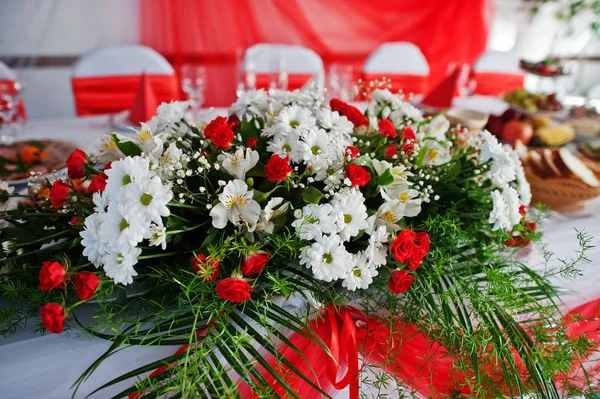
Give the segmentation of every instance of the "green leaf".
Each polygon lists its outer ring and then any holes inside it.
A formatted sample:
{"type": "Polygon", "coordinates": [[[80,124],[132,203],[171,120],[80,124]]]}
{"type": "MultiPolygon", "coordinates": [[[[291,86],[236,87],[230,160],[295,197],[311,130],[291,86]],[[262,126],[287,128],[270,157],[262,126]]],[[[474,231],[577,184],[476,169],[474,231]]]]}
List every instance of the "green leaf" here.
{"type": "Polygon", "coordinates": [[[268,198],[268,194],[263,192],[256,189],[253,189],[253,199],[258,202],[263,202],[267,200],[268,198]]]}
{"type": "Polygon", "coordinates": [[[394,178],[389,168],[380,176],[379,175],[378,183],[381,187],[382,186],[388,185],[394,182],[394,178]]]}
{"type": "Polygon", "coordinates": [[[304,201],[311,204],[318,204],[323,197],[323,196],[322,192],[313,186],[309,186],[305,188],[307,189],[303,189],[301,196],[304,201]]]}
{"type": "Polygon", "coordinates": [[[121,142],[118,137],[115,133],[111,133],[111,137],[112,137],[119,150],[126,156],[137,156],[141,155],[142,151],[137,145],[130,141],[121,142]]]}

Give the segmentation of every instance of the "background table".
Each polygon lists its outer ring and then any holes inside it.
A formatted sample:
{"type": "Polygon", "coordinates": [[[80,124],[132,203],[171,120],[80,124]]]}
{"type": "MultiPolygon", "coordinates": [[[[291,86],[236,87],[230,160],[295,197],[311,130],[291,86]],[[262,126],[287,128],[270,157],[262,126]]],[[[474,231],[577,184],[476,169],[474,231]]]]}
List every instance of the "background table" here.
{"type": "MultiPolygon", "coordinates": [[[[30,321],[24,329],[6,339],[0,337],[0,399],[27,399],[31,398],[62,399],[71,397],[70,386],[88,366],[110,346],[109,342],[96,338],[82,336],[79,332],[71,331],[58,335],[49,334],[43,335],[35,331],[40,323],[36,319],[30,321]]],[[[586,207],[580,212],[569,214],[550,213],[550,218],[543,227],[545,245],[556,254],[551,264],[558,267],[558,258],[566,258],[574,256],[578,246],[575,229],[585,229],[593,238],[592,244],[596,246],[588,255],[592,262],[580,265],[583,275],[571,280],[565,280],[558,277],[553,278],[553,283],[567,291],[562,297],[561,307],[566,311],[600,296],[600,205],[600,198],[586,202],[586,207]]],[[[97,148],[101,135],[109,132],[111,127],[108,115],[82,118],[33,121],[27,124],[19,138],[53,138],[70,140],[84,150],[92,152],[97,148]]],[[[177,347],[132,347],[125,349],[103,363],[82,387],[75,398],[82,398],[104,383],[138,366],[172,354],[177,347]]],[[[541,260],[541,252],[522,249],[519,254],[529,265],[540,270],[546,267],[541,260]]],[[[110,397],[131,385],[130,379],[91,397],[96,399],[110,397]]],[[[341,391],[335,398],[347,398],[347,391],[341,391]]],[[[214,114],[223,113],[223,110],[213,110],[214,114]]]]}

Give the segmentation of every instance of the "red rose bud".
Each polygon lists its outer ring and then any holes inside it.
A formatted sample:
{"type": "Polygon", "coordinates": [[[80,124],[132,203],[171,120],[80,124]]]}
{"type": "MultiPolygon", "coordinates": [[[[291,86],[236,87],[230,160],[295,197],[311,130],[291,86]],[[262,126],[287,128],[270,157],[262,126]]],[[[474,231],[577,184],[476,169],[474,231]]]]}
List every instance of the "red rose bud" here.
{"type": "Polygon", "coordinates": [[[338,99],[332,99],[330,102],[330,106],[333,111],[336,111],[340,114],[345,116],[355,127],[364,126],[369,126],[369,122],[363,113],[355,107],[348,104],[338,99]]]}
{"type": "Polygon", "coordinates": [[[204,254],[199,254],[192,259],[193,267],[196,272],[198,272],[203,280],[213,282],[218,278],[219,274],[219,265],[218,261],[214,258],[208,257],[204,254]]]}
{"type": "Polygon", "coordinates": [[[253,290],[251,286],[243,280],[238,278],[227,278],[217,283],[216,287],[216,291],[219,298],[224,300],[228,300],[235,303],[240,303],[250,299],[251,298],[250,294],[253,290]]]}
{"type": "Polygon", "coordinates": [[[241,126],[240,120],[236,114],[233,114],[228,117],[227,122],[231,128],[231,129],[236,130],[241,126]]]}
{"type": "Polygon", "coordinates": [[[527,214],[527,207],[524,205],[520,205],[519,210],[519,212],[524,218],[527,214]]]}
{"type": "Polygon", "coordinates": [[[257,145],[257,139],[253,137],[249,137],[247,141],[247,146],[252,149],[255,149],[257,145]]]}
{"type": "Polygon", "coordinates": [[[269,181],[273,182],[280,181],[284,181],[287,177],[292,171],[292,167],[289,163],[289,156],[282,158],[278,155],[272,155],[267,163],[264,168],[265,173],[269,181]]]}
{"type": "Polygon", "coordinates": [[[390,145],[386,147],[385,150],[384,156],[387,158],[393,158],[396,154],[397,156],[397,149],[395,145],[390,145]]]}
{"type": "Polygon", "coordinates": [[[424,232],[416,233],[407,228],[399,233],[397,237],[395,237],[390,246],[390,250],[396,261],[403,263],[407,263],[410,268],[414,270],[418,268],[421,262],[428,252],[430,247],[430,240],[428,234],[424,232]]]}
{"type": "Polygon", "coordinates": [[[61,263],[57,262],[43,262],[42,267],[39,273],[39,278],[40,282],[39,287],[42,290],[51,291],[51,290],[60,286],[65,282],[65,267],[61,263]]]}
{"type": "Polygon", "coordinates": [[[68,184],[65,183],[60,180],[56,180],[53,184],[51,188],[49,197],[53,208],[58,209],[62,207],[66,202],[68,202],[71,196],[70,194],[71,188],[68,184]]]}
{"type": "Polygon", "coordinates": [[[112,162],[108,162],[104,167],[104,171],[109,170],[112,168],[112,162]]]}
{"type": "Polygon", "coordinates": [[[395,128],[393,124],[390,120],[386,118],[382,118],[379,122],[378,124],[378,128],[380,132],[380,134],[384,137],[391,138],[395,138],[397,133],[395,128]]]}
{"type": "Polygon", "coordinates": [[[360,166],[355,164],[347,164],[346,167],[345,177],[350,179],[352,186],[365,186],[370,180],[371,176],[365,167],[360,166]]]}
{"type": "Polygon", "coordinates": [[[50,303],[45,305],[40,308],[40,317],[41,321],[44,326],[49,332],[58,334],[63,331],[65,315],[64,308],[60,304],[54,303],[50,303]]]}
{"type": "Polygon", "coordinates": [[[70,224],[73,225],[77,225],[81,223],[82,221],[82,219],[80,217],[74,216],[71,219],[70,224]]]}
{"type": "Polygon", "coordinates": [[[88,157],[83,151],[78,148],[76,148],[69,156],[66,161],[66,165],[68,172],[69,178],[81,178],[85,176],[85,171],[84,166],[88,161],[88,157]]]}
{"type": "Polygon", "coordinates": [[[76,292],[80,299],[85,301],[91,299],[94,295],[100,283],[100,279],[94,273],[90,272],[78,272],[74,278],[76,288],[76,292]]]}
{"type": "Polygon", "coordinates": [[[410,127],[405,125],[402,129],[402,136],[403,140],[402,145],[402,150],[405,154],[409,155],[412,154],[416,140],[416,136],[414,130],[410,127]]]}
{"type": "Polygon", "coordinates": [[[99,193],[103,192],[106,186],[106,183],[107,177],[104,173],[100,173],[95,176],[94,177],[91,181],[88,187],[88,191],[92,193],[94,193],[99,192],[99,193]]]}
{"type": "Polygon", "coordinates": [[[414,281],[414,276],[411,275],[409,271],[405,270],[401,270],[397,271],[394,271],[390,277],[388,282],[388,286],[389,290],[395,294],[403,293],[408,290],[414,281]]]}
{"type": "Polygon", "coordinates": [[[210,140],[218,148],[225,149],[229,149],[232,142],[234,138],[234,133],[231,128],[230,124],[227,122],[227,118],[219,116],[212,121],[205,127],[204,134],[206,138],[210,140]]]}
{"type": "Polygon", "coordinates": [[[242,264],[241,269],[242,273],[246,276],[256,275],[261,273],[270,256],[268,253],[256,253],[251,255],[244,258],[242,264]]]}
{"type": "Polygon", "coordinates": [[[349,157],[351,158],[349,159],[354,159],[358,157],[360,154],[360,153],[359,149],[353,146],[347,146],[345,150],[346,156],[349,157]]]}

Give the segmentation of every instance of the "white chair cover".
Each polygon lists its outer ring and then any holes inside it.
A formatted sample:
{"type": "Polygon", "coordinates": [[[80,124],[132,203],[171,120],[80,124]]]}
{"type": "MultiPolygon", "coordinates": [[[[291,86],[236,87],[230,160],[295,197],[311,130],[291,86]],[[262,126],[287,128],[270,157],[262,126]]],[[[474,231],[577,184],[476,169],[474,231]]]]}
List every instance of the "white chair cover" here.
{"type": "Polygon", "coordinates": [[[7,80],[12,80],[16,81],[17,77],[14,71],[12,70],[5,64],[0,61],[0,79],[7,80]]]}
{"type": "Polygon", "coordinates": [[[363,68],[363,72],[367,74],[392,73],[392,74],[405,75],[428,76],[430,72],[428,62],[418,46],[408,42],[395,42],[393,43],[385,43],[378,47],[368,58],[363,68]]]}
{"type": "Polygon", "coordinates": [[[490,51],[481,55],[475,63],[473,68],[475,72],[486,72],[522,75],[523,73],[520,68],[519,61],[519,57],[516,53],[509,51],[505,52],[495,51],[490,51]]]}

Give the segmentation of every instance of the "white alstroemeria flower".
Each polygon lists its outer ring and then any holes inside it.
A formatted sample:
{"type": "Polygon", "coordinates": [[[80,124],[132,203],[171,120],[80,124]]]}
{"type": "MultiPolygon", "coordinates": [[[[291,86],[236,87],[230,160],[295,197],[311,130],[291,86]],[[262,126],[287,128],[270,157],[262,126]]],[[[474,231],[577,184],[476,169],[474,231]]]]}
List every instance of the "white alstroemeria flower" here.
{"type": "Polygon", "coordinates": [[[142,180],[151,176],[148,159],[135,156],[137,157],[126,157],[121,160],[113,162],[110,169],[105,171],[107,178],[107,183],[103,195],[109,199],[115,199],[121,196],[124,187],[132,183],[142,180]]]}
{"type": "Polygon", "coordinates": [[[413,189],[406,183],[400,183],[382,187],[381,192],[382,197],[387,201],[398,200],[406,205],[405,212],[405,217],[416,217],[421,211],[421,205],[422,201],[417,190],[413,189]]]}
{"type": "Polygon", "coordinates": [[[141,127],[139,131],[134,128],[129,128],[137,134],[134,140],[133,140],[135,144],[139,146],[144,154],[148,154],[155,148],[154,137],[153,133],[150,127],[147,123],[141,122],[141,127]]]}
{"type": "Polygon", "coordinates": [[[332,204],[322,204],[320,205],[310,204],[302,207],[302,216],[294,221],[292,225],[298,233],[301,239],[311,240],[322,233],[327,234],[336,233],[340,230],[337,221],[343,218],[343,214],[333,208],[332,204]]]}
{"type": "Polygon", "coordinates": [[[280,197],[272,197],[268,202],[265,208],[261,213],[257,227],[257,231],[261,231],[272,235],[274,228],[274,223],[270,220],[286,212],[289,206],[289,203],[283,203],[284,199],[280,197]]]}
{"type": "Polygon", "coordinates": [[[504,147],[498,142],[497,138],[490,133],[484,130],[479,134],[483,142],[477,147],[480,151],[480,160],[484,163],[490,160],[492,160],[490,167],[490,174],[495,184],[501,187],[505,184],[514,181],[516,178],[516,164],[511,154],[512,151],[504,147]]]}
{"type": "Polygon", "coordinates": [[[180,122],[183,118],[185,113],[189,106],[189,102],[185,101],[172,101],[168,103],[164,102],[159,105],[157,109],[157,115],[162,121],[172,123],[176,123],[180,122]]]}
{"type": "Polygon", "coordinates": [[[215,228],[221,229],[226,226],[228,220],[235,225],[244,224],[250,233],[255,230],[260,215],[261,209],[259,204],[253,200],[253,191],[248,189],[247,184],[241,180],[236,179],[231,181],[225,186],[223,191],[218,197],[220,202],[210,211],[210,216],[213,218],[212,223],[215,228]]]}
{"type": "Polygon", "coordinates": [[[387,253],[388,249],[386,245],[388,243],[389,235],[385,226],[379,226],[371,235],[369,238],[369,244],[365,252],[365,253],[370,261],[377,266],[383,265],[387,263],[387,253]]]}
{"type": "Polygon", "coordinates": [[[373,277],[378,276],[378,271],[368,259],[364,252],[360,252],[352,256],[352,265],[342,283],[342,286],[347,288],[350,291],[354,291],[357,289],[367,289],[373,281],[373,277]]]}
{"type": "Polygon", "coordinates": [[[131,247],[124,251],[110,252],[105,258],[104,269],[107,276],[113,279],[115,283],[121,283],[125,285],[133,283],[133,277],[138,275],[133,266],[138,263],[138,258],[142,251],[139,248],[131,247]]]}
{"type": "Polygon", "coordinates": [[[441,165],[449,162],[452,158],[450,151],[451,145],[453,144],[449,141],[425,140],[423,144],[427,148],[423,160],[423,165],[441,165]]]}
{"type": "Polygon", "coordinates": [[[157,224],[162,224],[162,217],[166,217],[170,215],[170,211],[167,205],[173,198],[170,185],[164,185],[158,176],[155,176],[150,179],[145,179],[128,185],[125,191],[125,196],[129,201],[128,206],[134,207],[140,213],[144,215],[144,217],[157,224]]]}
{"type": "Polygon", "coordinates": [[[360,231],[368,227],[367,219],[368,215],[366,206],[364,204],[365,199],[361,192],[356,188],[346,188],[335,195],[331,203],[336,213],[341,213],[342,217],[337,220],[340,238],[345,241],[359,234],[360,231]]]}
{"type": "Polygon", "coordinates": [[[81,245],[84,247],[83,254],[89,261],[97,267],[99,267],[103,264],[106,253],[106,246],[100,237],[100,231],[103,221],[103,216],[97,213],[93,213],[85,219],[84,226],[84,230],[79,233],[82,238],[81,245]]]}
{"type": "Polygon", "coordinates": [[[490,214],[488,221],[490,224],[494,224],[492,230],[496,230],[500,229],[507,230],[511,230],[513,226],[511,223],[509,209],[508,205],[505,200],[502,194],[499,190],[493,190],[491,194],[493,202],[493,208],[490,214]]]}
{"type": "Polygon", "coordinates": [[[245,178],[245,174],[257,164],[259,160],[259,153],[249,148],[244,149],[239,147],[234,154],[225,153],[218,155],[217,159],[221,162],[221,166],[237,179],[244,180],[245,178]]]}
{"type": "Polygon", "coordinates": [[[336,235],[328,236],[318,235],[316,241],[312,245],[305,247],[301,250],[300,263],[308,268],[311,268],[315,278],[328,282],[345,277],[352,261],[352,255],[347,252],[340,237],[336,235]]]}
{"type": "Polygon", "coordinates": [[[407,179],[414,174],[407,169],[404,165],[398,165],[394,166],[389,162],[384,160],[382,161],[375,159],[372,162],[374,169],[380,177],[385,171],[389,169],[392,176],[394,180],[392,184],[405,184],[409,181],[407,179]]]}
{"type": "Polygon", "coordinates": [[[274,120],[275,124],[282,129],[284,133],[294,132],[301,133],[310,130],[316,126],[316,120],[310,109],[301,107],[297,105],[290,105],[281,110],[274,120]]]}
{"type": "Polygon", "coordinates": [[[100,161],[105,164],[105,163],[117,161],[125,157],[125,156],[119,149],[113,137],[113,134],[117,136],[120,142],[131,141],[124,136],[114,133],[110,134],[101,136],[100,151],[100,161]]]}
{"type": "Polygon", "coordinates": [[[100,230],[100,236],[103,241],[107,243],[108,250],[112,252],[125,251],[129,248],[134,247],[143,240],[150,225],[149,219],[142,213],[133,207],[128,207],[126,203],[115,203],[110,204],[100,230]]]}
{"type": "Polygon", "coordinates": [[[147,237],[151,246],[161,246],[162,250],[165,250],[167,245],[166,238],[166,229],[163,225],[151,224],[150,228],[149,228],[147,237]]]}
{"type": "Polygon", "coordinates": [[[385,202],[381,205],[376,213],[367,219],[369,225],[365,232],[372,234],[381,226],[385,226],[388,232],[392,234],[398,231],[400,228],[397,223],[405,216],[406,204],[396,200],[385,202]]]}
{"type": "Polygon", "coordinates": [[[422,136],[432,138],[438,141],[447,141],[446,134],[450,128],[450,123],[444,115],[437,115],[428,123],[424,124],[418,136],[422,136]]]}

